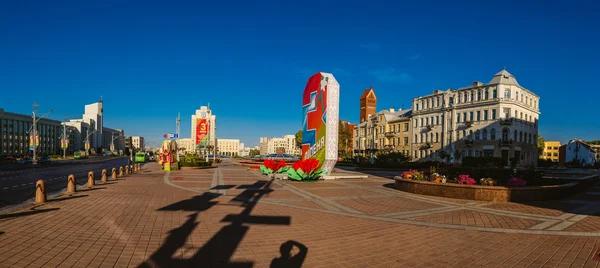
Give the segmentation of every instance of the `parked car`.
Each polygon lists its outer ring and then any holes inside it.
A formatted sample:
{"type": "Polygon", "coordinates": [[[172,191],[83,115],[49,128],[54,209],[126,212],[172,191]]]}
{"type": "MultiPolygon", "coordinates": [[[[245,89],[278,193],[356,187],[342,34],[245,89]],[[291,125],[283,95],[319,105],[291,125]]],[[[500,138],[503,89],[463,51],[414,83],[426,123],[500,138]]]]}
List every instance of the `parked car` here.
{"type": "Polygon", "coordinates": [[[50,158],[48,156],[44,156],[40,158],[37,161],[38,164],[46,164],[51,162],[50,158]]]}
{"type": "Polygon", "coordinates": [[[20,164],[32,164],[33,162],[31,158],[22,158],[16,161],[20,164]]]}

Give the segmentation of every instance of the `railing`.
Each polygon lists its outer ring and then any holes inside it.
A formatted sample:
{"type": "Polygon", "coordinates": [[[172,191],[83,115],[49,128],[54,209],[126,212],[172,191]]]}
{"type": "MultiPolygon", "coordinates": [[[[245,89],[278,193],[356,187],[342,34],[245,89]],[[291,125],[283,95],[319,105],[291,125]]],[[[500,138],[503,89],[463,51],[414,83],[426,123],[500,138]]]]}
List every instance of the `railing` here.
{"type": "Polygon", "coordinates": [[[499,145],[503,147],[510,146],[513,144],[513,141],[511,140],[500,139],[499,142],[501,144],[499,145]]]}
{"type": "Polygon", "coordinates": [[[424,150],[431,148],[432,148],[432,145],[429,143],[428,143],[421,145],[419,148],[419,149],[424,150]]]}
{"type": "Polygon", "coordinates": [[[395,136],[395,132],[387,131],[389,132],[386,132],[383,134],[387,137],[391,137],[395,136]]]}

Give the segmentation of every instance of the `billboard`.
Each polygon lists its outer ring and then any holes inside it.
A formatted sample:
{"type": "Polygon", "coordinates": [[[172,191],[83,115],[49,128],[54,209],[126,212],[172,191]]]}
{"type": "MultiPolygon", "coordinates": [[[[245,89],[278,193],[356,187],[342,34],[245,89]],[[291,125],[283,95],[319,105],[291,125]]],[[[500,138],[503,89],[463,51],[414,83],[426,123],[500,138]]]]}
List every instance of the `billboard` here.
{"type": "Polygon", "coordinates": [[[323,168],[325,172],[330,173],[338,159],[338,147],[339,94],[340,86],[332,74],[320,72],[309,78],[303,93],[302,106],[303,112],[302,145],[302,159],[306,159],[313,158],[319,160],[319,165],[323,168]]]}
{"type": "Polygon", "coordinates": [[[205,146],[207,145],[208,139],[209,121],[205,118],[199,118],[201,119],[196,119],[196,147],[205,146]]]}

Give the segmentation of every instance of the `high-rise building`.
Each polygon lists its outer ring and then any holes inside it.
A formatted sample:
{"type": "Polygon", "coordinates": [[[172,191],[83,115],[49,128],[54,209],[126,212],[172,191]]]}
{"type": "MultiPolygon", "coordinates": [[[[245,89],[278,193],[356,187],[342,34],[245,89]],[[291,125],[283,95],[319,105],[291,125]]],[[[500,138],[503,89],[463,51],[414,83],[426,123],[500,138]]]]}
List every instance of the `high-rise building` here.
{"type": "Polygon", "coordinates": [[[144,137],[140,136],[131,136],[131,144],[133,148],[135,148],[136,151],[144,151],[145,149],[144,137]]]}
{"type": "Polygon", "coordinates": [[[370,88],[365,90],[362,95],[360,99],[360,119],[359,123],[361,123],[367,121],[369,117],[370,116],[376,113],[377,98],[375,94],[374,90],[371,85],[371,87],[370,88]]]}
{"type": "Polygon", "coordinates": [[[91,148],[100,153],[103,150],[110,150],[110,145],[113,144],[115,151],[125,150],[126,144],[124,130],[120,129],[115,129],[104,127],[103,106],[103,101],[101,100],[98,102],[86,105],[81,119],[72,119],[65,123],[70,131],[67,136],[69,140],[69,147],[68,151],[80,150],[84,150],[86,141],[89,142],[91,148]]]}
{"type": "Polygon", "coordinates": [[[216,117],[213,113],[208,106],[201,106],[200,109],[195,111],[195,113],[191,117],[191,137],[198,152],[199,150],[205,146],[202,142],[202,140],[208,141],[208,146],[215,146],[217,141],[216,134],[216,117]],[[201,134],[205,132],[202,128],[202,122],[207,122],[208,126],[206,134],[201,134]]]}
{"type": "Polygon", "coordinates": [[[519,84],[514,76],[504,69],[495,75],[489,83],[475,82],[470,86],[458,89],[434,90],[433,94],[419,97],[413,99],[412,150],[411,156],[416,160],[447,161],[451,163],[459,163],[463,157],[493,156],[502,158],[505,165],[512,163],[523,165],[535,165],[538,159],[537,146],[539,107],[539,97],[519,84]]]}

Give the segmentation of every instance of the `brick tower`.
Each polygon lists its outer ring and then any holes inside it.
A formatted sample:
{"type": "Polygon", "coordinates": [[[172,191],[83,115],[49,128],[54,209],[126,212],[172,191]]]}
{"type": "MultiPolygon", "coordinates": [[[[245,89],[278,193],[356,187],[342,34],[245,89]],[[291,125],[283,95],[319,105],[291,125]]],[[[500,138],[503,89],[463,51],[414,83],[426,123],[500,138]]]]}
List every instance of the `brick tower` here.
{"type": "Polygon", "coordinates": [[[369,89],[365,89],[360,99],[360,123],[364,122],[368,119],[370,115],[376,114],[376,110],[377,98],[371,84],[371,86],[369,89]]]}

